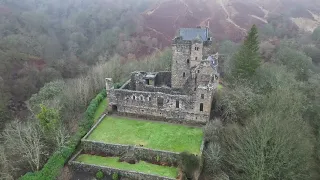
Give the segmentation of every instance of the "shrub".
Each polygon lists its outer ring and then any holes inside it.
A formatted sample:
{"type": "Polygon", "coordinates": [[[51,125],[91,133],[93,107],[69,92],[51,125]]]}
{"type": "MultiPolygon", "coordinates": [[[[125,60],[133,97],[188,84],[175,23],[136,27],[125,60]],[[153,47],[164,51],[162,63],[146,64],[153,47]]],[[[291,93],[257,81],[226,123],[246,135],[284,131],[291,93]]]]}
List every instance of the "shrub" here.
{"type": "Polygon", "coordinates": [[[103,172],[101,170],[96,173],[96,178],[98,179],[102,179],[104,176],[103,172]]]}
{"type": "Polygon", "coordinates": [[[194,155],[187,152],[182,152],[181,154],[180,152],[179,166],[181,169],[186,179],[193,179],[195,171],[199,168],[200,164],[200,162],[199,158],[194,155]]]}
{"type": "Polygon", "coordinates": [[[118,173],[113,173],[112,178],[112,180],[118,180],[119,178],[119,177],[118,173]]]}

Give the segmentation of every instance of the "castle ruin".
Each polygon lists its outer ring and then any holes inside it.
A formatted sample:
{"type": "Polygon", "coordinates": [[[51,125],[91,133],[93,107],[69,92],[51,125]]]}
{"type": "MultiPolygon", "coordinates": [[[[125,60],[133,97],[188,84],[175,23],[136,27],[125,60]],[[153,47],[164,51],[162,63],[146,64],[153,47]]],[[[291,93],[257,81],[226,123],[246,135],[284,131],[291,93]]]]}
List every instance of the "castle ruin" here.
{"type": "Polygon", "coordinates": [[[173,39],[172,48],[173,55],[172,62],[171,72],[133,72],[130,79],[119,89],[114,89],[112,79],[106,77],[106,84],[107,96],[109,104],[109,110],[125,115],[133,115],[135,116],[180,123],[204,124],[210,119],[212,102],[214,94],[217,88],[219,76],[217,72],[218,58],[218,54],[208,54],[212,42],[208,28],[181,28],[178,33],[178,36],[173,39]]]}

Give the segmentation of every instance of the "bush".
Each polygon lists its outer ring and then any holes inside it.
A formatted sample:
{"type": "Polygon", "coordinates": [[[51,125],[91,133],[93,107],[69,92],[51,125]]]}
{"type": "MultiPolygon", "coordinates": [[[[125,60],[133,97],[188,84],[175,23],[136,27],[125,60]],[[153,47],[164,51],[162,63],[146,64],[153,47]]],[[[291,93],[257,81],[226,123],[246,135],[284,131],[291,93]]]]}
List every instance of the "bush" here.
{"type": "Polygon", "coordinates": [[[179,166],[181,169],[186,179],[193,179],[194,175],[197,169],[198,170],[200,165],[200,161],[199,158],[194,155],[187,152],[182,152],[181,154],[180,152],[179,166]]]}
{"type": "Polygon", "coordinates": [[[61,147],[52,155],[44,166],[40,171],[35,172],[26,174],[19,179],[23,180],[33,180],[37,179],[42,180],[49,180],[56,179],[59,174],[61,169],[75,150],[82,137],[89,131],[94,122],[94,114],[100,104],[106,96],[106,91],[102,90],[90,103],[85,113],[85,117],[80,124],[78,132],[74,135],[72,136],[70,141],[66,146],[62,147],[61,147]]]}
{"type": "Polygon", "coordinates": [[[98,179],[102,179],[104,176],[103,172],[102,171],[98,171],[96,174],[96,178],[98,179]]]}
{"type": "Polygon", "coordinates": [[[112,176],[112,180],[118,180],[119,178],[119,177],[118,173],[114,173],[112,176]]]}

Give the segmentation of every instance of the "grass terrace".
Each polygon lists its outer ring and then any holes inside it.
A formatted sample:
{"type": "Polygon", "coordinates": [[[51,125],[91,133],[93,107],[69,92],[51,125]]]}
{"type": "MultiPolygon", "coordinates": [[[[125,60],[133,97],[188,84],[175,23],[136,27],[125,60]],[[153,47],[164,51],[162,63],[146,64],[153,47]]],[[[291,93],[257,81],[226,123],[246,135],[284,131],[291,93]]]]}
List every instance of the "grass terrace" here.
{"type": "Polygon", "coordinates": [[[174,167],[163,166],[152,164],[142,161],[136,164],[131,164],[124,162],[118,162],[119,158],[117,157],[104,157],[91,155],[83,154],[76,159],[76,161],[88,164],[91,164],[103,166],[125,170],[140,172],[147,174],[157,175],[166,177],[175,178],[178,176],[178,169],[174,167]]]}
{"type": "Polygon", "coordinates": [[[107,104],[107,100],[105,97],[104,99],[99,105],[94,115],[94,120],[95,122],[99,120],[100,116],[103,114],[107,107],[108,103],[107,104]]]}
{"type": "Polygon", "coordinates": [[[143,146],[144,147],[153,149],[162,150],[181,153],[179,152],[187,151],[194,154],[199,154],[202,141],[203,137],[203,133],[201,128],[190,127],[186,126],[158,122],[138,120],[130,119],[122,117],[118,117],[107,116],[97,127],[89,136],[87,139],[96,141],[101,142],[108,143],[143,146]]]}

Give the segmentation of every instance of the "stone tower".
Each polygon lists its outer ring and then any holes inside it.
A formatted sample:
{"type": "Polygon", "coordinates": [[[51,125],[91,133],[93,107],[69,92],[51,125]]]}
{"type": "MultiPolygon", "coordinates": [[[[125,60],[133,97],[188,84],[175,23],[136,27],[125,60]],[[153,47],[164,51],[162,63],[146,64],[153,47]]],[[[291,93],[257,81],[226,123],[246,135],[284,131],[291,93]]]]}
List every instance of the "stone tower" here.
{"type": "Polygon", "coordinates": [[[191,76],[191,69],[200,64],[203,59],[203,54],[204,44],[212,40],[209,37],[209,32],[208,28],[183,28],[179,30],[179,35],[173,40],[172,49],[173,54],[172,65],[172,76],[171,78],[172,88],[178,89],[182,89],[190,78],[191,76]]]}
{"type": "Polygon", "coordinates": [[[190,68],[191,50],[191,45],[192,45],[191,41],[187,41],[183,40],[179,37],[174,39],[174,41],[172,45],[173,56],[172,63],[172,75],[171,80],[172,88],[177,88],[181,89],[184,86],[191,74],[190,68]]]}

